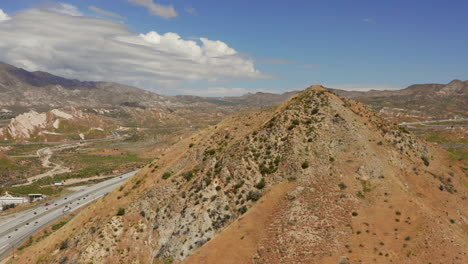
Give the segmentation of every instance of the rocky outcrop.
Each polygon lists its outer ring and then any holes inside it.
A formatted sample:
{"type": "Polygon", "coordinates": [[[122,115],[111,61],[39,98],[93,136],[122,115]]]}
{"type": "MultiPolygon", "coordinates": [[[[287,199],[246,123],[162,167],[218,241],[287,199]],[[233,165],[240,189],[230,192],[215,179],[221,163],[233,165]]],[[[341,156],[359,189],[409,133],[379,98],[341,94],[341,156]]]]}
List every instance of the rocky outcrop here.
{"type": "Polygon", "coordinates": [[[15,139],[23,139],[30,138],[33,134],[46,127],[47,123],[47,117],[46,113],[38,113],[34,111],[30,111],[30,112],[19,115],[11,120],[9,125],[3,129],[0,135],[15,139]]]}

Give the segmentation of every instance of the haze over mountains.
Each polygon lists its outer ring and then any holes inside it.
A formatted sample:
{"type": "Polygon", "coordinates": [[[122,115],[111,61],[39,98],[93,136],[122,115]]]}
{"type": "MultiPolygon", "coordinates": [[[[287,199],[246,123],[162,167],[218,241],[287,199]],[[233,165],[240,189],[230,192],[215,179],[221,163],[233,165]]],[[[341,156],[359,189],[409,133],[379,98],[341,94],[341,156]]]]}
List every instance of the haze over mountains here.
{"type": "MultiPolygon", "coordinates": [[[[123,107],[144,108],[158,108],[172,111],[183,108],[195,108],[199,110],[213,108],[220,110],[232,112],[233,106],[237,112],[239,107],[252,106],[260,107],[278,104],[294,95],[297,91],[289,92],[282,94],[262,93],[248,94],[237,97],[210,97],[186,96],[164,96],[143,89],[111,82],[92,82],[73,80],[60,77],[44,72],[31,72],[0,62],[0,91],[3,95],[0,99],[0,105],[16,114],[26,112],[32,109],[39,111],[48,111],[54,108],[72,107],[107,108],[123,107]]],[[[468,107],[466,103],[468,99],[468,81],[455,80],[447,84],[419,84],[410,86],[404,89],[380,91],[373,90],[365,92],[331,89],[341,96],[358,100],[368,105],[375,110],[394,114],[405,115],[409,117],[422,119],[464,117],[468,116],[468,107]]]]}

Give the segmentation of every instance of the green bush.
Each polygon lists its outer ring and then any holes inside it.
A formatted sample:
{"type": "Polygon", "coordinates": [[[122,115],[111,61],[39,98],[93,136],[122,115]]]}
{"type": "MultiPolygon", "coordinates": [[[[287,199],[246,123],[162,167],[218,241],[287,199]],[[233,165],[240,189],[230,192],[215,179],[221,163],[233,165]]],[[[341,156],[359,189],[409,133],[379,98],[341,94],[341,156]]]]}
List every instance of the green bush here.
{"type": "Polygon", "coordinates": [[[256,201],[260,199],[262,195],[258,192],[250,191],[247,196],[247,198],[246,196],[247,201],[252,200],[252,201],[256,201]]]}
{"type": "Polygon", "coordinates": [[[343,190],[347,188],[347,186],[343,183],[339,183],[338,186],[340,189],[341,190],[343,190]]]}
{"type": "Polygon", "coordinates": [[[167,178],[171,177],[172,173],[171,175],[171,172],[165,172],[162,176],[163,179],[169,179],[167,178]]]}
{"type": "Polygon", "coordinates": [[[183,174],[183,178],[188,181],[190,181],[193,177],[194,175],[192,171],[188,172],[183,174]]]}
{"type": "Polygon", "coordinates": [[[308,161],[304,161],[301,165],[302,169],[305,169],[309,167],[309,162],[308,161]]]}
{"type": "Polygon", "coordinates": [[[55,231],[57,230],[64,226],[68,221],[64,220],[66,221],[62,221],[56,224],[52,225],[51,229],[55,231]]]}
{"type": "Polygon", "coordinates": [[[117,212],[117,216],[120,216],[125,215],[125,208],[119,208],[117,212]]]}
{"type": "Polygon", "coordinates": [[[265,187],[266,183],[264,178],[263,178],[254,186],[258,189],[263,189],[265,187]]]}

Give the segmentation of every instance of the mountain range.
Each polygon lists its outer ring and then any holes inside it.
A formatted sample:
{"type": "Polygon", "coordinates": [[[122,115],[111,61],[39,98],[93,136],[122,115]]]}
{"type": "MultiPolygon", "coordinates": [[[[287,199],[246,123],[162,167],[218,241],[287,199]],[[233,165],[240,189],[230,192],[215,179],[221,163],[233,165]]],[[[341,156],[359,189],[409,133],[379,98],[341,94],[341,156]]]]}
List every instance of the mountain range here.
{"type": "MultiPolygon", "coordinates": [[[[299,92],[295,91],[278,94],[260,92],[256,93],[250,93],[237,97],[203,97],[182,95],[178,96],[164,96],[140,88],[109,82],[96,82],[72,80],[39,71],[31,72],[0,62],[0,105],[5,111],[0,112],[0,117],[10,118],[18,114],[33,110],[40,112],[49,111],[55,108],[82,107],[93,108],[155,108],[171,112],[181,109],[194,109],[198,112],[211,112],[215,109],[224,113],[230,113],[237,112],[247,107],[265,107],[279,104],[299,92]]],[[[342,97],[355,99],[388,116],[397,116],[402,120],[438,119],[468,116],[468,81],[454,80],[447,84],[416,84],[400,90],[370,91],[348,91],[336,89],[330,89],[342,97]]]]}

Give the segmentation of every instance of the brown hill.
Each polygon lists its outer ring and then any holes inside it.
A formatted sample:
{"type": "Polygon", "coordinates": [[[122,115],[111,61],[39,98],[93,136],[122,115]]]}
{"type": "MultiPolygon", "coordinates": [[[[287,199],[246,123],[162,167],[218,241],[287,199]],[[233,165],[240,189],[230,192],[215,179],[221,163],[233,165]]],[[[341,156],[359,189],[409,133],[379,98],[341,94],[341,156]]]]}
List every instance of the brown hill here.
{"type": "Polygon", "coordinates": [[[435,119],[445,119],[459,117],[468,117],[468,106],[466,103],[468,100],[468,81],[454,80],[447,84],[416,84],[400,90],[389,90],[381,91],[373,90],[364,92],[354,91],[348,91],[333,89],[332,90],[341,96],[357,100],[367,105],[373,109],[389,116],[398,116],[400,120],[407,118],[418,120],[435,119]]]}
{"type": "Polygon", "coordinates": [[[187,263],[455,263],[465,263],[467,243],[466,176],[458,166],[449,162],[442,152],[416,139],[404,129],[385,121],[361,104],[350,100],[344,100],[320,86],[313,86],[274,109],[232,117],[174,145],[159,159],[150,164],[121,187],[88,207],[61,229],[22,251],[15,263],[169,263],[183,261],[187,263]]]}

